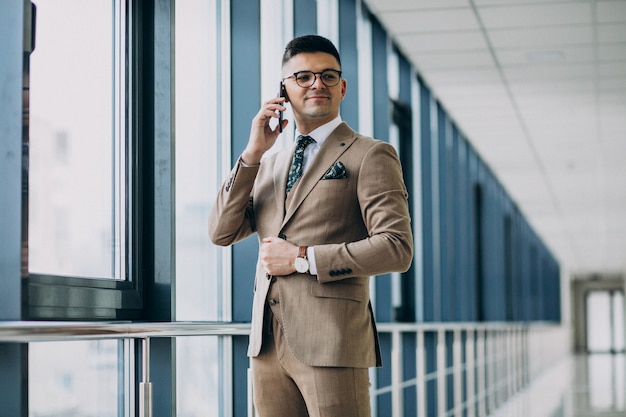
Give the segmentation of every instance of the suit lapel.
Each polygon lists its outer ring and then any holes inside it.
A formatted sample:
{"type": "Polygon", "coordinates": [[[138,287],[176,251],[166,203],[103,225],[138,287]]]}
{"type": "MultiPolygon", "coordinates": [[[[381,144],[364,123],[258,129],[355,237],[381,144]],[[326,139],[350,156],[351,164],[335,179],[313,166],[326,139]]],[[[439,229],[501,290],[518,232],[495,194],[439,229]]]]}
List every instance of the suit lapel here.
{"type": "MultiPolygon", "coordinates": [[[[338,160],[343,153],[348,149],[357,137],[355,132],[346,124],[342,122],[331,134],[323,144],[311,165],[300,179],[292,191],[286,211],[285,217],[283,221],[283,226],[288,222],[297,209],[330,167],[334,163],[338,160]]],[[[284,177],[285,184],[287,176],[285,172],[284,177]]],[[[285,190],[284,182],[281,189],[285,190]]],[[[290,165],[291,161],[290,159],[287,164],[290,165]]],[[[290,169],[287,165],[286,170],[290,169]]]]}

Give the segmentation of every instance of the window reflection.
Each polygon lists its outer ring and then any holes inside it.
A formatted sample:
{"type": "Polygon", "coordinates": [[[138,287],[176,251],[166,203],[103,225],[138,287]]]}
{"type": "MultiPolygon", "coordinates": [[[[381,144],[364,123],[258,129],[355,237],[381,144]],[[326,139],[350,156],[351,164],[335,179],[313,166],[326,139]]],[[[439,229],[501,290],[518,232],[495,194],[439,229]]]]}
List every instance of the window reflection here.
{"type": "Polygon", "coordinates": [[[115,417],[125,414],[117,409],[125,402],[117,400],[123,397],[126,387],[119,382],[124,380],[121,369],[123,362],[119,364],[118,348],[121,342],[113,340],[99,341],[31,343],[29,347],[29,417],[56,416],[115,417]]]}
{"type": "Polygon", "coordinates": [[[77,0],[37,0],[36,5],[36,46],[30,58],[29,262],[29,272],[56,275],[123,279],[124,234],[122,228],[125,222],[123,182],[124,138],[123,114],[124,62],[118,58],[124,56],[124,14],[121,0],[92,0],[88,2],[77,0]]]}

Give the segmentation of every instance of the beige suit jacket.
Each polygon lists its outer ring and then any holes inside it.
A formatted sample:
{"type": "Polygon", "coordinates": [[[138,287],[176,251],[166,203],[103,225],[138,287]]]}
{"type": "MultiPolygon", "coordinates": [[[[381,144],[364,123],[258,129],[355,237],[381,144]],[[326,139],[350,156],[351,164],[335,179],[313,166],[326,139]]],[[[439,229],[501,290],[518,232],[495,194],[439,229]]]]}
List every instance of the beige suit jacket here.
{"type": "Polygon", "coordinates": [[[279,304],[285,338],[294,355],[304,363],[314,366],[340,366],[364,368],[381,365],[377,333],[369,296],[369,276],[397,271],[406,271],[412,262],[413,247],[406,188],[403,181],[401,166],[394,148],[387,143],[359,135],[343,122],[328,138],[311,164],[291,192],[286,206],[285,187],[295,145],[264,159],[260,166],[248,167],[238,162],[222,187],[209,219],[209,231],[212,241],[219,245],[230,245],[256,232],[260,242],[264,237],[280,236],[299,246],[314,246],[317,276],[294,273],[271,281],[257,260],[251,331],[248,353],[251,357],[258,355],[262,345],[265,304],[270,285],[278,285],[279,304]],[[322,179],[331,166],[339,161],[346,167],[346,177],[339,179],[322,179]]]}

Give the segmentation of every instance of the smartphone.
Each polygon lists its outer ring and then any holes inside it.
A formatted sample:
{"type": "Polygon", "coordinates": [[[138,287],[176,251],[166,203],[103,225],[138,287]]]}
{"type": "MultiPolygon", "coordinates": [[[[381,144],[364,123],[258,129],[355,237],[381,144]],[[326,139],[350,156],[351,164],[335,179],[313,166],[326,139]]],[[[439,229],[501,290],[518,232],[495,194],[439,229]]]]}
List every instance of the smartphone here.
{"type": "MultiPolygon", "coordinates": [[[[282,81],[281,80],[279,87],[279,96],[282,97],[286,97],[286,94],[284,86],[282,81]]],[[[278,122],[279,132],[282,133],[283,129],[282,127],[283,117],[283,111],[279,112],[279,120],[278,122]]]]}

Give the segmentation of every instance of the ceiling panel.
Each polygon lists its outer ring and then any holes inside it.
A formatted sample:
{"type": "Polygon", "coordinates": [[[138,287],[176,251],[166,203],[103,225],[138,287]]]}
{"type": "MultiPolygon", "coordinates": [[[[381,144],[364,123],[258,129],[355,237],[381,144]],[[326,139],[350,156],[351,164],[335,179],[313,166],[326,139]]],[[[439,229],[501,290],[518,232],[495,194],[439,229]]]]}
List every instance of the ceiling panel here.
{"type": "Polygon", "coordinates": [[[563,270],[581,274],[589,273],[606,274],[626,272],[626,132],[626,0],[549,0],[452,0],[446,1],[368,0],[395,42],[415,66],[435,97],[452,117],[460,130],[493,171],[537,232],[560,261],[563,270]]]}
{"type": "Polygon", "coordinates": [[[563,64],[539,65],[533,65],[514,67],[508,67],[503,69],[507,79],[511,81],[528,80],[540,80],[542,81],[556,79],[560,80],[575,79],[594,78],[596,74],[596,66],[592,63],[579,63],[575,65],[563,64]]]}
{"type": "Polygon", "coordinates": [[[493,59],[491,53],[486,49],[481,50],[465,51],[442,52],[420,53],[417,58],[420,63],[420,68],[424,70],[439,70],[461,68],[483,67],[488,66],[493,66],[493,59]]]}
{"type": "Polygon", "coordinates": [[[395,0],[391,1],[385,0],[368,0],[367,3],[371,10],[380,16],[380,13],[386,11],[411,10],[418,10],[441,9],[461,7],[468,7],[468,0],[421,0],[417,1],[413,0],[395,0]]]}
{"type": "Polygon", "coordinates": [[[626,38],[626,26],[622,22],[618,24],[614,24],[598,25],[597,30],[597,34],[598,42],[603,43],[623,43],[626,38]]]}
{"type": "Polygon", "coordinates": [[[396,38],[404,51],[412,55],[412,59],[415,59],[417,64],[421,52],[434,52],[479,50],[483,50],[489,48],[481,32],[477,30],[475,31],[468,31],[449,33],[408,34],[404,33],[396,35],[396,38]]]}
{"type": "Polygon", "coordinates": [[[622,22],[626,22],[626,2],[622,1],[617,1],[612,0],[608,1],[596,1],[596,19],[599,23],[622,22]]]}
{"type": "Polygon", "coordinates": [[[524,28],[543,26],[578,25],[579,24],[591,24],[591,4],[586,2],[566,3],[545,3],[537,3],[504,7],[479,7],[478,11],[484,25],[492,29],[523,27],[524,28]]]}
{"type": "Polygon", "coordinates": [[[610,43],[599,45],[597,49],[598,51],[598,58],[600,61],[613,60],[626,60],[626,41],[621,43],[610,43]]]}
{"type": "Polygon", "coordinates": [[[382,21],[388,23],[389,26],[394,26],[398,34],[407,33],[424,33],[440,31],[455,31],[472,30],[476,31],[480,29],[478,22],[473,12],[468,6],[464,8],[444,10],[402,10],[394,12],[387,12],[383,13],[379,16],[382,21]]]}
{"type": "MultiPolygon", "coordinates": [[[[485,6],[508,6],[525,5],[529,3],[535,3],[542,0],[472,0],[478,7],[485,6]]],[[[549,0],[553,3],[569,3],[578,2],[581,0],[549,0]]]]}
{"type": "Polygon", "coordinates": [[[565,80],[561,79],[539,80],[508,80],[508,84],[516,97],[532,96],[537,95],[537,96],[550,95],[556,100],[564,96],[566,97],[573,94],[594,94],[596,90],[596,86],[595,81],[590,79],[584,80],[565,80]]]}
{"type": "Polygon", "coordinates": [[[617,78],[626,80],[626,60],[621,61],[603,62],[597,63],[598,76],[604,78],[608,79],[617,78]]]}
{"type": "Polygon", "coordinates": [[[498,50],[497,55],[498,61],[502,67],[513,66],[524,66],[534,64],[549,64],[565,62],[569,63],[586,62],[592,62],[595,58],[595,50],[592,45],[575,45],[554,49],[538,48],[535,46],[528,48],[502,49],[498,50]]]}
{"type": "Polygon", "coordinates": [[[565,46],[588,45],[593,44],[594,32],[592,25],[581,25],[579,26],[563,26],[532,28],[498,29],[488,29],[488,35],[495,49],[496,48],[525,48],[532,47],[538,50],[553,49],[565,46]]]}

